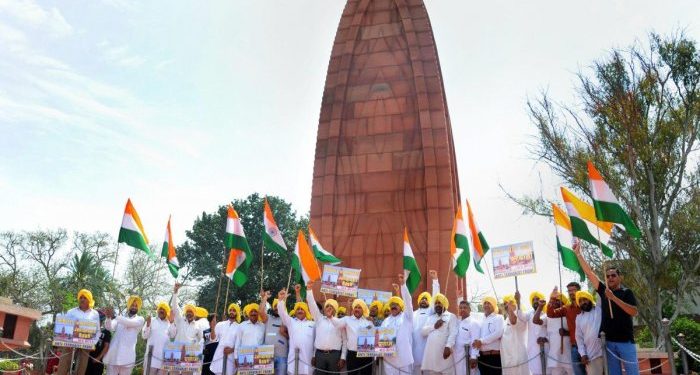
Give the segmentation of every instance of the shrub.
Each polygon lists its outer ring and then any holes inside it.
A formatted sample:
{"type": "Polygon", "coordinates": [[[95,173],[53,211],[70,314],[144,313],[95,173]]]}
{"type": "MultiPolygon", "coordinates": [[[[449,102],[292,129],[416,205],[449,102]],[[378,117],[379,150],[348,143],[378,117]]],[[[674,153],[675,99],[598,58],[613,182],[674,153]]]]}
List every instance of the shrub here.
{"type": "Polygon", "coordinates": [[[19,365],[17,362],[9,360],[0,360],[0,371],[18,371],[19,369],[19,365]]]}

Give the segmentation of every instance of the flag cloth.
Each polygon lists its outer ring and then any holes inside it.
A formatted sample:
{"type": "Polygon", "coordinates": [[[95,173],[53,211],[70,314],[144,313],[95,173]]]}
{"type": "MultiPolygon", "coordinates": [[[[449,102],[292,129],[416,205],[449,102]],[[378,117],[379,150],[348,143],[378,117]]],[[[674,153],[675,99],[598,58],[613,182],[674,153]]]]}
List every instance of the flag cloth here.
{"type": "Polygon", "coordinates": [[[593,207],[576,196],[571,192],[565,188],[561,187],[562,196],[571,222],[572,232],[573,236],[600,247],[605,255],[609,257],[613,257],[613,250],[607,246],[612,232],[613,223],[598,221],[593,207]]]}
{"type": "Polygon", "coordinates": [[[580,264],[574,251],[572,250],[573,246],[573,237],[570,219],[560,207],[553,203],[552,208],[557,240],[557,249],[560,255],[562,264],[564,267],[579,274],[581,283],[585,280],[585,274],[580,264]]]}
{"type": "Polygon", "coordinates": [[[469,226],[469,229],[472,242],[474,258],[473,261],[475,267],[477,271],[483,274],[484,272],[480,265],[481,261],[489,249],[489,246],[483,234],[478,227],[474,219],[472,210],[467,199],[466,203],[467,203],[469,226]]]}
{"type": "Polygon", "coordinates": [[[178,278],[179,268],[179,264],[178,260],[176,256],[176,252],[172,238],[171,225],[171,219],[169,216],[168,222],[166,228],[165,236],[163,245],[161,255],[165,260],[170,272],[174,278],[178,278]]]}
{"type": "Polygon", "coordinates": [[[466,226],[465,225],[460,204],[458,208],[453,227],[450,254],[451,252],[453,266],[453,270],[457,275],[458,277],[465,278],[470,260],[469,247],[468,243],[466,226]]]}
{"type": "Polygon", "coordinates": [[[281,233],[276,223],[271,209],[268,203],[267,199],[264,200],[264,225],[263,242],[266,248],[273,250],[284,256],[287,254],[287,248],[281,233]]]}
{"type": "Polygon", "coordinates": [[[629,216],[624,210],[611,190],[591,161],[588,161],[588,170],[590,187],[596,216],[599,221],[617,223],[622,225],[631,237],[638,238],[641,236],[641,232],[629,216]]]}
{"type": "Polygon", "coordinates": [[[128,199],[126,205],[118,238],[118,243],[124,243],[134,248],[142,250],[151,256],[151,251],[148,245],[148,239],[144,230],[140,219],[130,199],[128,199]]]}
{"type": "Polygon", "coordinates": [[[233,207],[228,205],[225,235],[225,245],[229,252],[229,257],[226,269],[226,276],[230,278],[236,286],[241,287],[247,282],[249,269],[253,259],[253,255],[246,238],[239,216],[233,207]]]}
{"type": "Polygon", "coordinates": [[[320,242],[313,231],[310,226],[308,228],[311,245],[314,255],[318,261],[331,264],[332,265],[336,265],[341,263],[341,259],[337,258],[333,254],[326,250],[321,246],[320,242]]]}
{"type": "Polygon", "coordinates": [[[297,271],[297,281],[304,287],[310,281],[315,281],[320,279],[321,275],[319,268],[313,253],[308,244],[302,231],[299,229],[297,240],[291,261],[292,267],[297,271]]]}
{"type": "Polygon", "coordinates": [[[405,280],[408,290],[412,293],[416,290],[420,283],[421,279],[421,274],[416,260],[414,255],[409,241],[407,229],[405,227],[404,231],[403,246],[403,262],[404,276],[405,280]]]}

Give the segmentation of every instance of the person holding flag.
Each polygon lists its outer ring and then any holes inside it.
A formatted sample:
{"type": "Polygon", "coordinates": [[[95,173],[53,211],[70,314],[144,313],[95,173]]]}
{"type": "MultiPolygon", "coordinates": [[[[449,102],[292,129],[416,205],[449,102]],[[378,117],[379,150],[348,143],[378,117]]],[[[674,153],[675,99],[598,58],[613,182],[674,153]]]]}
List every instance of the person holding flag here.
{"type": "Polygon", "coordinates": [[[199,327],[195,319],[196,306],[187,303],[182,310],[179,306],[178,293],[181,287],[181,283],[175,283],[173,291],[173,294],[170,305],[171,309],[171,316],[173,323],[170,327],[169,336],[175,341],[191,343],[201,343],[203,339],[203,332],[199,327]]]}
{"type": "Polygon", "coordinates": [[[166,229],[164,242],[162,248],[161,255],[165,260],[169,270],[173,278],[177,278],[179,271],[179,263],[176,254],[176,250],[172,239],[171,222],[171,217],[169,217],[166,229]]]}
{"type": "MultiPolygon", "coordinates": [[[[576,325],[576,317],[581,311],[575,301],[575,296],[577,292],[581,290],[581,285],[577,282],[571,282],[566,286],[570,304],[563,303],[566,297],[558,291],[556,286],[551,294],[546,312],[550,324],[556,320],[551,318],[560,318],[565,317],[566,321],[566,325],[557,333],[562,337],[569,336],[570,353],[570,362],[572,365],[574,375],[586,375],[585,367],[581,362],[581,358],[579,354],[575,337],[576,325]]],[[[556,343],[550,339],[550,348],[556,345],[563,345],[562,340],[556,340],[556,343]]],[[[559,375],[554,372],[553,375],[559,375]]]]}
{"type": "Polygon", "coordinates": [[[398,274],[398,284],[393,284],[394,292],[400,293],[401,297],[393,296],[388,300],[387,304],[390,308],[389,314],[382,323],[382,327],[394,329],[396,336],[396,350],[395,355],[388,357],[384,359],[384,373],[388,375],[403,375],[413,372],[412,368],[414,361],[411,345],[413,330],[413,323],[412,298],[406,282],[405,274],[398,274]]]}
{"type": "MultiPolygon", "coordinates": [[[[156,307],[156,311],[157,315],[155,319],[149,315],[146,319],[141,334],[143,339],[147,340],[146,348],[153,347],[150,362],[150,375],[163,375],[166,371],[161,370],[162,364],[162,355],[165,344],[169,341],[168,331],[170,326],[170,306],[164,302],[159,302],[156,307]]],[[[144,374],[147,369],[144,367],[144,374]]]]}
{"type": "Polygon", "coordinates": [[[503,375],[530,375],[527,358],[528,359],[526,342],[527,328],[527,322],[525,317],[520,308],[520,293],[516,290],[515,295],[507,295],[503,297],[503,304],[506,310],[505,325],[501,342],[501,363],[503,375]]]}
{"type": "Polygon", "coordinates": [[[289,350],[288,343],[289,338],[286,326],[283,325],[282,320],[278,312],[277,307],[279,301],[276,297],[272,302],[271,307],[266,324],[265,337],[265,345],[274,345],[274,359],[275,375],[286,375],[287,371],[287,358],[289,350]]]}
{"type": "MultiPolygon", "coordinates": [[[[412,336],[413,342],[414,374],[420,374],[427,340],[427,336],[423,334],[423,327],[430,318],[435,313],[433,299],[430,293],[423,292],[417,297],[418,307],[413,313],[413,332],[412,336]]],[[[440,288],[437,271],[433,270],[429,270],[429,275],[432,280],[432,295],[438,295],[440,292],[440,288]]]]}
{"type": "Polygon", "coordinates": [[[139,332],[140,332],[145,322],[144,318],[137,315],[142,306],[142,299],[138,296],[130,296],[127,301],[127,312],[126,316],[115,316],[113,309],[109,308],[105,309],[105,314],[107,318],[105,322],[105,327],[109,330],[114,332],[113,338],[110,344],[110,349],[104,357],[103,361],[107,366],[107,375],[130,375],[136,361],[136,355],[135,350],[139,332]]]}
{"type": "Polygon", "coordinates": [[[289,336],[289,349],[287,370],[288,374],[295,374],[294,364],[296,360],[296,350],[299,349],[299,357],[298,374],[305,375],[312,375],[312,370],[311,363],[314,350],[314,341],[315,323],[311,318],[308,306],[304,302],[298,301],[293,307],[294,317],[292,319],[286,309],[286,300],[288,296],[286,289],[282,289],[278,294],[278,299],[277,310],[282,322],[287,328],[289,336]]]}
{"type": "Polygon", "coordinates": [[[244,307],[244,312],[248,319],[240,325],[235,338],[235,343],[225,341],[219,344],[227,347],[234,346],[234,358],[238,366],[238,351],[243,347],[257,346],[262,345],[265,339],[265,323],[267,320],[267,315],[265,310],[266,292],[262,291],[260,295],[261,299],[260,304],[256,303],[250,303],[244,307]]]}
{"type": "Polygon", "coordinates": [[[306,299],[312,316],[315,322],[314,359],[314,365],[316,369],[316,374],[331,374],[340,371],[345,365],[347,354],[347,347],[344,341],[344,331],[335,324],[333,320],[337,318],[338,302],[333,299],[327,299],[324,304],[324,310],[322,314],[316,303],[313,293],[313,289],[314,281],[310,279],[307,283],[306,299]]]}

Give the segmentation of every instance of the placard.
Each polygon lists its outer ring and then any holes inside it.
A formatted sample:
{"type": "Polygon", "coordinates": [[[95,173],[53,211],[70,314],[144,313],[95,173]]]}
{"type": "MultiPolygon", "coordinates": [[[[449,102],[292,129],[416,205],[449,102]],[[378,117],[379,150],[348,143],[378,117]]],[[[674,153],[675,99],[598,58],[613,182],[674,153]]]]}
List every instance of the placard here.
{"type": "Polygon", "coordinates": [[[239,375],[254,374],[274,374],[274,345],[260,345],[262,346],[246,347],[242,347],[238,349],[237,363],[238,361],[237,372],[239,375]]]}
{"type": "Polygon", "coordinates": [[[190,371],[197,372],[201,370],[203,356],[203,352],[201,343],[177,342],[166,342],[164,346],[162,368],[165,371],[179,371],[177,372],[190,371]]]}
{"type": "Polygon", "coordinates": [[[360,274],[361,270],[330,265],[324,265],[323,274],[321,280],[321,286],[320,291],[324,293],[333,294],[341,296],[356,297],[358,288],[360,274]]]}
{"type": "Polygon", "coordinates": [[[530,241],[489,249],[492,255],[492,260],[494,275],[496,279],[535,273],[536,271],[533,243],[530,241]]]}
{"type": "Polygon", "coordinates": [[[374,301],[376,295],[376,300],[380,301],[383,304],[387,302],[391,298],[392,294],[391,292],[367,289],[363,289],[359,288],[357,292],[357,298],[362,300],[369,306],[374,301]]]}
{"type": "Polygon", "coordinates": [[[361,328],[358,332],[357,357],[382,357],[393,356],[395,353],[396,339],[396,333],[394,328],[378,327],[372,327],[370,328],[361,328]]]}
{"type": "Polygon", "coordinates": [[[64,314],[58,314],[55,320],[53,345],[55,346],[94,350],[95,346],[99,339],[98,335],[99,331],[99,322],[91,320],[76,320],[71,318],[64,314]]]}

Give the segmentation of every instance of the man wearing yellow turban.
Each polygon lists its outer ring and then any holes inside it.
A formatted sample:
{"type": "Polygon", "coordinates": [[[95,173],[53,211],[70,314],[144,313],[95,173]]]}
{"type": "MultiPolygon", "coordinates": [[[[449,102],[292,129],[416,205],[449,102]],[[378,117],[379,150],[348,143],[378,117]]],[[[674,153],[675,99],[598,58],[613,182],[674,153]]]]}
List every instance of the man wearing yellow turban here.
{"type": "MultiPolygon", "coordinates": [[[[227,319],[217,323],[215,317],[211,323],[210,340],[219,342],[213,354],[209,370],[216,374],[221,374],[223,370],[224,345],[221,343],[225,341],[232,342],[237,335],[241,320],[241,309],[239,305],[235,303],[230,303],[227,309],[227,319]]],[[[233,374],[235,370],[235,363],[233,355],[227,356],[227,375],[233,374]]],[[[228,354],[233,353],[230,350],[228,354]]]]}
{"type": "Polygon", "coordinates": [[[173,317],[174,321],[170,328],[170,335],[177,341],[191,343],[201,343],[203,340],[203,332],[196,323],[195,318],[196,306],[189,304],[187,304],[181,309],[179,305],[178,294],[181,284],[175,283],[173,291],[173,296],[171,300],[171,314],[173,317]],[[182,311],[182,310],[184,310],[184,317],[182,311]]]}
{"type": "Polygon", "coordinates": [[[568,374],[581,375],[586,375],[585,366],[581,364],[581,358],[577,348],[575,336],[575,322],[576,318],[581,311],[575,301],[575,296],[577,291],[581,290],[581,285],[577,282],[569,282],[566,287],[570,303],[564,303],[567,294],[560,293],[557,287],[552,291],[546,313],[548,318],[548,330],[553,329],[549,327],[559,326],[557,334],[563,338],[550,337],[550,351],[554,359],[548,362],[548,367],[552,367],[553,375],[560,375],[561,371],[568,374]],[[562,318],[567,319],[562,323],[562,318]]]}
{"type": "Polygon", "coordinates": [[[369,320],[373,321],[374,326],[381,326],[384,316],[384,310],[383,312],[384,307],[382,302],[378,300],[373,300],[369,307],[369,320]]]}
{"type": "Polygon", "coordinates": [[[263,344],[265,337],[265,325],[264,320],[267,320],[267,315],[264,307],[266,303],[267,293],[263,291],[260,295],[260,304],[256,303],[251,303],[245,306],[244,310],[248,319],[240,325],[238,334],[236,335],[235,342],[227,340],[219,344],[223,345],[227,348],[234,347],[233,357],[236,359],[236,364],[238,367],[238,352],[241,347],[248,347],[259,346],[263,344]]]}
{"type": "Polygon", "coordinates": [[[542,364],[538,355],[540,351],[539,342],[545,342],[545,353],[549,352],[549,346],[547,336],[547,326],[548,322],[547,318],[541,316],[546,307],[545,295],[537,291],[533,291],[529,297],[530,304],[533,310],[525,314],[524,317],[527,323],[527,355],[530,360],[527,364],[532,375],[542,375],[547,373],[547,368],[542,369],[542,364]]]}
{"type": "Polygon", "coordinates": [[[586,367],[587,374],[602,374],[604,365],[603,358],[603,349],[601,340],[599,337],[600,327],[602,320],[602,311],[600,306],[596,304],[592,295],[586,291],[578,291],[576,294],[576,304],[581,308],[581,313],[576,318],[576,330],[575,334],[578,350],[581,356],[581,360],[586,367]]]}
{"type": "Polygon", "coordinates": [[[143,339],[147,340],[146,347],[146,355],[150,346],[153,346],[152,355],[150,362],[150,375],[163,375],[166,373],[162,369],[162,355],[158,354],[163,352],[164,346],[169,340],[168,332],[170,325],[169,316],[170,318],[170,306],[164,302],[159,302],[156,306],[157,317],[153,319],[150,315],[146,317],[146,322],[142,330],[142,335],[143,339]]]}
{"type": "Polygon", "coordinates": [[[398,294],[400,290],[401,299],[396,296],[391,297],[387,303],[390,307],[390,313],[382,323],[382,327],[387,328],[394,328],[396,335],[395,355],[384,358],[384,373],[388,375],[399,375],[413,372],[412,366],[414,361],[413,352],[411,345],[414,321],[413,306],[411,299],[411,295],[405,283],[405,275],[402,273],[398,275],[398,284],[393,285],[394,291],[398,294]]]}
{"type": "Polygon", "coordinates": [[[501,370],[494,367],[501,367],[501,341],[504,330],[504,319],[499,313],[497,300],[491,296],[487,296],[482,301],[482,305],[485,316],[481,324],[479,339],[473,341],[472,346],[479,351],[479,361],[478,366],[480,374],[484,375],[501,374],[501,370]]]}
{"type": "Polygon", "coordinates": [[[322,314],[315,302],[313,290],[313,281],[307,283],[307,289],[306,297],[312,316],[316,322],[314,343],[315,353],[314,352],[315,366],[319,373],[328,372],[339,372],[345,365],[347,354],[347,347],[343,345],[343,331],[335,325],[333,321],[336,317],[339,305],[337,301],[333,299],[327,299],[324,304],[324,311],[322,314]]]}
{"type": "Polygon", "coordinates": [[[372,321],[368,320],[369,310],[365,302],[361,299],[355,299],[352,304],[352,314],[341,318],[332,318],[331,321],[336,328],[341,330],[345,330],[346,336],[345,345],[347,348],[347,370],[348,374],[359,375],[372,375],[372,358],[357,358],[357,349],[358,335],[360,330],[371,328],[373,325],[372,321]]]}
{"type": "Polygon", "coordinates": [[[130,375],[135,364],[136,358],[135,350],[139,332],[141,331],[145,321],[142,316],[137,315],[142,306],[142,299],[138,296],[133,295],[127,298],[127,314],[116,316],[111,308],[106,309],[105,314],[108,316],[104,326],[109,330],[114,332],[113,338],[110,344],[110,348],[103,361],[107,366],[107,373],[110,375],[130,375]]]}
{"type": "Polygon", "coordinates": [[[302,302],[297,302],[294,307],[295,318],[290,317],[286,309],[287,290],[283,289],[278,294],[278,298],[277,311],[281,318],[283,323],[287,328],[289,336],[289,347],[288,360],[290,364],[296,362],[296,350],[299,349],[299,359],[298,374],[307,375],[311,375],[313,371],[310,365],[313,356],[314,346],[314,331],[315,322],[309,319],[308,307],[302,302]]]}
{"type": "Polygon", "coordinates": [[[529,375],[528,360],[526,343],[527,331],[527,321],[520,308],[520,294],[517,290],[514,295],[508,295],[504,296],[503,301],[504,307],[506,311],[504,331],[501,340],[501,363],[504,368],[502,372],[503,375],[529,375]]]}
{"type": "Polygon", "coordinates": [[[338,309],[337,316],[338,318],[342,318],[346,316],[347,316],[347,311],[345,307],[344,306],[340,306],[338,309]]]}
{"type": "Polygon", "coordinates": [[[442,293],[437,293],[434,297],[434,314],[430,316],[423,326],[421,330],[423,337],[427,338],[422,364],[421,370],[431,374],[454,374],[454,360],[452,356],[457,334],[458,321],[455,315],[448,311],[449,305],[448,299],[442,293]]]}
{"type": "Polygon", "coordinates": [[[471,316],[471,307],[469,303],[465,298],[461,289],[457,286],[459,322],[457,329],[458,332],[456,337],[454,349],[453,360],[456,375],[466,375],[476,370],[477,362],[477,358],[479,354],[478,350],[472,346],[474,340],[479,340],[480,330],[480,325],[475,318],[471,316]],[[468,361],[468,371],[466,361],[468,361]]]}
{"type": "MultiPolygon", "coordinates": [[[[67,317],[74,320],[87,320],[94,321],[97,325],[99,335],[100,327],[100,317],[98,312],[93,309],[95,303],[91,292],[86,289],[82,289],[77,293],[78,307],[69,310],[66,314],[67,317]]],[[[63,353],[69,353],[60,357],[57,371],[58,375],[67,375],[70,370],[72,356],[71,351],[74,351],[77,364],[77,375],[84,375],[89,361],[89,350],[85,349],[68,349],[63,353]]]]}
{"type": "MultiPolygon", "coordinates": [[[[431,294],[427,292],[422,292],[418,298],[418,308],[413,313],[413,331],[412,335],[413,345],[412,349],[414,362],[413,368],[414,374],[419,375],[426,344],[426,337],[422,335],[422,328],[428,320],[434,313],[433,304],[431,294]]],[[[434,296],[440,293],[440,286],[438,281],[437,272],[434,270],[429,270],[429,276],[432,281],[432,295],[434,296]]]]}

